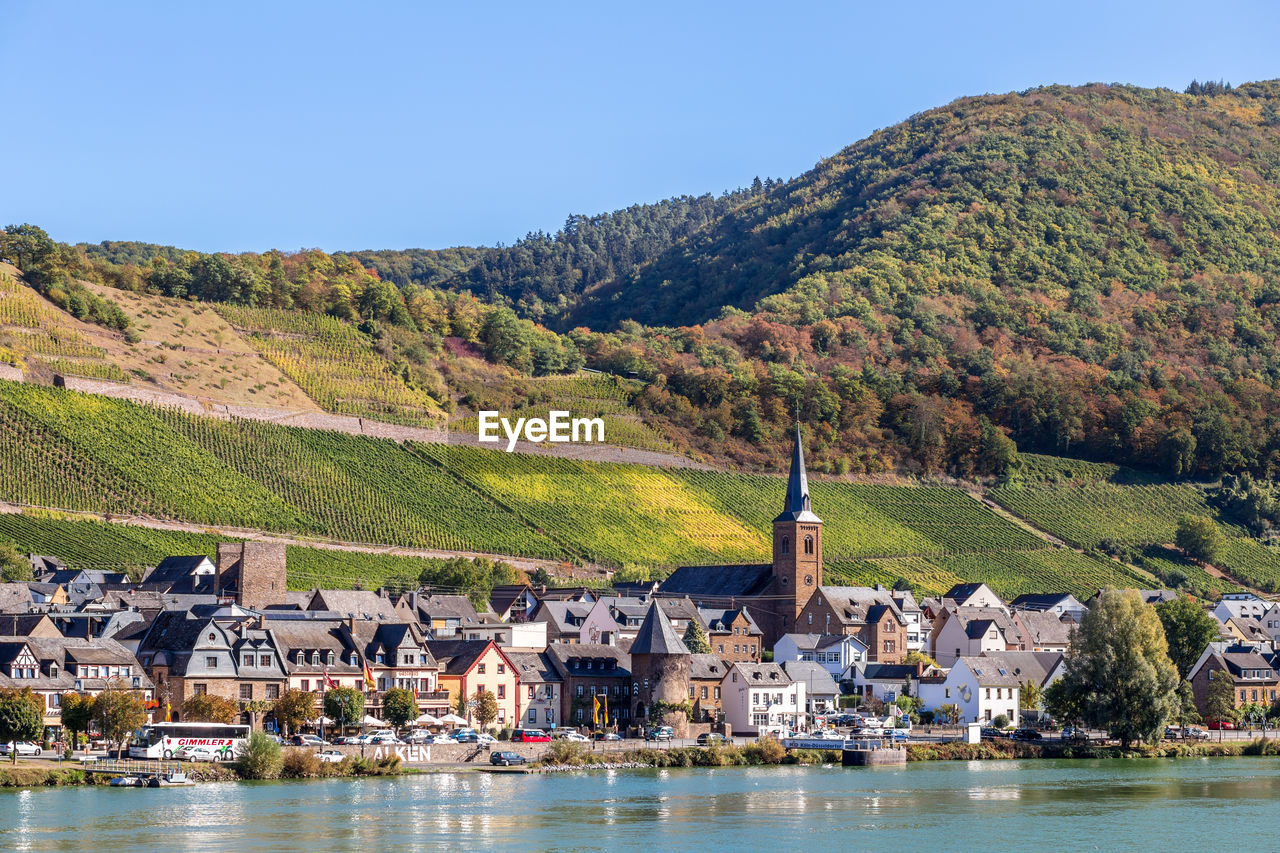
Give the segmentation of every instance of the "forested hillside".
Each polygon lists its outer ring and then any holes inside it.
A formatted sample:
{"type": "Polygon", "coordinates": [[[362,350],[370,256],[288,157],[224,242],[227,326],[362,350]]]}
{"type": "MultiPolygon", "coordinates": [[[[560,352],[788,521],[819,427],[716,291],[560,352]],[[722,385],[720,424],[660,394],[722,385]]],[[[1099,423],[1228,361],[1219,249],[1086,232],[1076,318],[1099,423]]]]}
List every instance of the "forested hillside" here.
{"type": "MultiPolygon", "coordinates": [[[[1017,481],[1019,449],[1121,463],[1173,478],[1211,480],[1232,472],[1272,478],[1280,472],[1280,378],[1276,318],[1280,297],[1280,83],[1170,91],[1120,86],[1054,87],[960,100],[875,133],[789,182],[766,181],[719,197],[681,198],[593,217],[573,216],[556,235],[532,234],[509,248],[209,255],[132,243],[56,247],[35,261],[35,233],[9,228],[0,248],[48,298],[71,302],[66,287],[77,278],[189,299],[326,314],[351,322],[417,388],[461,424],[479,406],[529,408],[517,377],[570,373],[582,365],[645,381],[626,402],[658,445],[740,466],[772,468],[796,414],[813,428],[809,449],[816,469],[837,474],[939,474],[1017,481]],[[457,359],[461,353],[478,354],[509,373],[490,376],[457,359]]],[[[77,310],[110,323],[111,307],[79,300],[77,310]]]]}

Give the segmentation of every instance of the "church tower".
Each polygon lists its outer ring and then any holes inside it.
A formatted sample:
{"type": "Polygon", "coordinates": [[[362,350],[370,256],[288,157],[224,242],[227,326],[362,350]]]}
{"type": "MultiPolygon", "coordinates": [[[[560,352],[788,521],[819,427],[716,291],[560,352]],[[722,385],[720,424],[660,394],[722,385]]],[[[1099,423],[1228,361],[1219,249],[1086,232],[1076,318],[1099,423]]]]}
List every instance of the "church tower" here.
{"type": "Polygon", "coordinates": [[[795,621],[813,593],[822,583],[822,520],[812,512],[800,432],[797,426],[783,512],[773,521],[773,592],[784,600],[778,601],[783,633],[793,630],[795,621]]]}

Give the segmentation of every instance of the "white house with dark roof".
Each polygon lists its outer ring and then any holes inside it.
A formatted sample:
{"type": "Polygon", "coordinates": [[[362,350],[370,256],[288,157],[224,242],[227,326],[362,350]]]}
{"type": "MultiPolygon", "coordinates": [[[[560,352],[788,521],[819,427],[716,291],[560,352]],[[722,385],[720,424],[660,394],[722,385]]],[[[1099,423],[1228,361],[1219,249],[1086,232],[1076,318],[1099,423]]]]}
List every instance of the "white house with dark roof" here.
{"type": "Polygon", "coordinates": [[[774,646],[774,662],[781,663],[792,661],[813,662],[820,665],[837,681],[846,677],[851,668],[867,660],[867,645],[858,637],[853,635],[833,634],[785,634],[774,646]]]}
{"type": "Polygon", "coordinates": [[[794,680],[779,663],[737,663],[730,667],[721,682],[721,706],[726,719],[735,734],[757,735],[771,731],[800,728],[804,723],[807,698],[803,681],[794,680]]]}
{"type": "Polygon", "coordinates": [[[990,656],[966,656],[959,658],[945,676],[922,677],[916,689],[923,709],[936,711],[944,705],[953,704],[959,707],[961,716],[960,722],[976,722],[989,723],[999,716],[1004,715],[1014,727],[1020,725],[1020,688],[1022,680],[1010,663],[997,654],[990,656]]]}

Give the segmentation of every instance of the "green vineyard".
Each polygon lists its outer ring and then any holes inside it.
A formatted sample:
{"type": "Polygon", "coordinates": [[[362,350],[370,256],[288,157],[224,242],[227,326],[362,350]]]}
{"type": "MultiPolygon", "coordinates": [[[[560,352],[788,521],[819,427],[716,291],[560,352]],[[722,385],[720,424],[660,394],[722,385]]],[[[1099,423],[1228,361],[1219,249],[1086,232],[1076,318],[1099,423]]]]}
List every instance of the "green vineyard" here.
{"type": "MultiPolygon", "coordinates": [[[[407,443],[251,421],[226,421],[24,383],[0,382],[0,500],[39,507],[174,519],[204,525],[265,530],[340,541],[652,568],[658,573],[673,566],[769,560],[771,526],[786,487],[779,477],[582,461],[443,444],[407,443]]],[[[826,520],[824,548],[832,582],[893,582],[903,577],[927,591],[940,591],[960,580],[983,580],[1004,594],[1058,589],[1087,592],[1109,584],[1151,586],[1179,574],[1193,590],[1218,591],[1231,585],[1199,568],[1154,555],[1138,569],[1057,548],[957,488],[870,485],[815,479],[811,485],[815,509],[826,520]]],[[[1087,479],[1085,485],[996,489],[995,497],[1005,507],[1060,537],[1090,549],[1106,538],[1139,548],[1171,541],[1178,516],[1187,511],[1210,513],[1199,490],[1190,486],[1124,486],[1087,479]]],[[[416,564],[386,561],[362,570],[363,556],[300,557],[297,583],[366,576],[408,582],[416,564]]],[[[1233,534],[1221,560],[1223,569],[1265,590],[1280,585],[1278,552],[1233,534]]],[[[166,556],[146,541],[105,550],[92,558],[129,562],[166,556]]],[[[64,555],[54,539],[42,549],[64,555]]]]}
{"type": "Polygon", "coordinates": [[[1096,483],[1080,486],[993,489],[989,495],[1000,505],[1042,529],[1079,547],[1092,548],[1105,538],[1121,544],[1172,543],[1179,517],[1188,513],[1211,516],[1215,515],[1199,489],[1188,485],[1146,485],[1126,486],[1096,483]]]}
{"type": "MultiPolygon", "coordinates": [[[[632,393],[639,384],[606,376],[575,376],[571,377],[549,377],[524,381],[523,386],[530,404],[502,415],[513,422],[518,418],[548,418],[550,410],[568,411],[575,418],[601,418],[604,424],[605,440],[608,444],[662,452],[673,452],[674,448],[669,440],[643,422],[630,403],[632,393]]],[[[449,429],[455,432],[477,434],[479,419],[474,414],[450,422],[449,429]]]]}
{"type": "Polygon", "coordinates": [[[323,315],[221,304],[216,309],[268,361],[291,379],[324,410],[337,414],[369,418],[410,425],[431,426],[436,425],[440,412],[439,407],[429,396],[409,385],[375,349],[365,335],[343,321],[323,315]]]}

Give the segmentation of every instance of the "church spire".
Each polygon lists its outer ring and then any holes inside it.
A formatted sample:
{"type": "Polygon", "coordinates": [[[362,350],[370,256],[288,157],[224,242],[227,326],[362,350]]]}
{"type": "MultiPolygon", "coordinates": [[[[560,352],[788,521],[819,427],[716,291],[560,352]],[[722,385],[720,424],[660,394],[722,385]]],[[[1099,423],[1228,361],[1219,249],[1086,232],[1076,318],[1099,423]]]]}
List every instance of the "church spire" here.
{"type": "Polygon", "coordinates": [[[797,423],[783,512],[774,521],[821,521],[812,511],[800,430],[797,423]]]}

